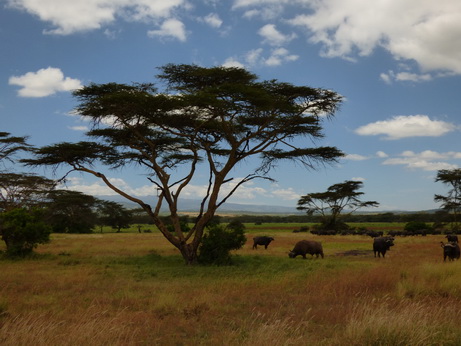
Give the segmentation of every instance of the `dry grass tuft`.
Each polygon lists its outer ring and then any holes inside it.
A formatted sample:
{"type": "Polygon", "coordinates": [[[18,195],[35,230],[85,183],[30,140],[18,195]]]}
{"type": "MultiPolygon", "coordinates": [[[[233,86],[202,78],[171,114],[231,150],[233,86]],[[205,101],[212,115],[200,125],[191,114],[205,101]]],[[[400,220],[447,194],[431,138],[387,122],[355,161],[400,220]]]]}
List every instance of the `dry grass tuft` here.
{"type": "Polygon", "coordinates": [[[461,314],[456,305],[436,304],[432,302],[417,302],[409,300],[397,301],[387,298],[383,300],[376,300],[368,304],[361,304],[357,306],[345,328],[344,334],[331,341],[332,344],[341,345],[345,344],[352,345],[400,345],[404,346],[413,345],[452,345],[459,344],[460,338],[457,321],[461,314]]]}
{"type": "Polygon", "coordinates": [[[66,320],[60,320],[50,314],[37,314],[33,312],[23,315],[18,315],[13,318],[5,320],[0,326],[0,344],[5,346],[30,345],[44,346],[55,345],[69,346],[74,345],[133,345],[137,343],[137,328],[129,323],[125,320],[123,311],[115,312],[114,316],[112,312],[104,311],[100,311],[95,307],[91,307],[82,313],[77,314],[66,320]]]}

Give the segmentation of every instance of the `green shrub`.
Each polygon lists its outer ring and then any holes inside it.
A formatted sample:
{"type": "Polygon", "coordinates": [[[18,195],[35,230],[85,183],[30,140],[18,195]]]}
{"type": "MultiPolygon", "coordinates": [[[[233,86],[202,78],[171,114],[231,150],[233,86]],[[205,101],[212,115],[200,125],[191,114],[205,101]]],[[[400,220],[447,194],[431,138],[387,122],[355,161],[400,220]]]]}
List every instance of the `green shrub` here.
{"type": "Polygon", "coordinates": [[[246,243],[246,238],[244,234],[245,226],[239,221],[233,221],[225,227],[219,224],[214,224],[209,227],[208,231],[203,238],[199,250],[199,255],[198,257],[199,263],[210,265],[228,265],[232,263],[230,251],[233,250],[239,249],[246,243]]]}
{"type": "Polygon", "coordinates": [[[425,234],[430,233],[428,232],[432,231],[432,226],[431,226],[424,222],[418,221],[410,221],[404,226],[404,230],[408,235],[425,234]]]}
{"type": "Polygon", "coordinates": [[[27,210],[22,208],[19,208],[0,214],[0,229],[2,237],[7,247],[6,252],[8,256],[24,256],[31,253],[37,245],[49,242],[49,236],[51,231],[50,227],[45,224],[43,220],[43,214],[42,210],[38,209],[27,210]]]}

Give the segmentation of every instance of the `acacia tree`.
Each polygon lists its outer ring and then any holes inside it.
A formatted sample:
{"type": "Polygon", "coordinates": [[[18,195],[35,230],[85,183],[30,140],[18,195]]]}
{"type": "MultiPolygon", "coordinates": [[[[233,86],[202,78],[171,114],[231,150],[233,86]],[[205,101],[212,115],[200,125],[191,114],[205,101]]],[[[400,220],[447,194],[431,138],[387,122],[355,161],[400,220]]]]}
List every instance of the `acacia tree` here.
{"type": "Polygon", "coordinates": [[[31,252],[38,244],[44,243],[49,241],[49,227],[45,225],[43,215],[43,210],[36,207],[45,201],[47,195],[55,186],[55,182],[47,178],[28,173],[14,173],[9,169],[8,164],[15,164],[17,155],[21,152],[27,152],[32,150],[32,146],[27,143],[27,136],[20,137],[14,136],[7,132],[0,132],[0,237],[5,242],[7,249],[7,254],[12,255],[24,255],[31,252]]]}
{"type": "Polygon", "coordinates": [[[446,196],[436,194],[434,197],[434,201],[440,203],[443,209],[453,213],[453,223],[452,225],[454,230],[459,230],[458,219],[458,214],[461,208],[461,168],[456,169],[448,170],[439,170],[436,177],[435,182],[441,182],[447,186],[451,187],[448,192],[446,196]]]}
{"type": "Polygon", "coordinates": [[[344,154],[335,147],[325,147],[312,145],[323,137],[322,121],[333,116],[343,99],[340,95],[330,90],[293,85],[275,80],[259,81],[257,76],[243,69],[219,67],[205,68],[194,65],[179,65],[169,64],[160,68],[158,79],[166,88],[159,90],[152,84],[136,84],[130,85],[113,83],[87,86],[74,92],[79,104],[75,110],[83,117],[92,121],[93,127],[87,134],[91,140],[77,143],[62,143],[37,149],[35,159],[25,161],[28,165],[68,166],[71,170],[89,173],[99,178],[111,189],[137,204],[147,212],[163,235],[180,251],[187,264],[196,263],[198,249],[206,226],[220,206],[228,200],[241,185],[258,178],[269,179],[269,171],[281,160],[293,160],[313,169],[320,163],[333,163],[344,154]],[[154,199],[153,205],[132,195],[113,184],[106,175],[94,168],[97,162],[112,168],[121,168],[130,164],[136,164],[147,170],[147,178],[159,193],[158,199],[154,199]],[[207,166],[208,180],[206,192],[200,203],[198,215],[190,228],[182,229],[178,212],[178,202],[183,191],[195,176],[199,165],[207,166]],[[257,158],[258,166],[238,181],[232,175],[235,166],[251,158],[257,158]],[[160,208],[166,204],[169,210],[169,215],[174,231],[170,231],[159,216],[160,208]]]}
{"type": "Polygon", "coordinates": [[[324,192],[311,193],[303,196],[298,200],[298,205],[297,209],[306,211],[307,214],[312,215],[316,213],[321,215],[323,219],[323,226],[326,229],[339,230],[337,229],[345,225],[338,221],[341,214],[350,214],[361,208],[368,207],[375,207],[379,206],[379,203],[375,201],[361,201],[360,198],[365,193],[356,191],[363,187],[363,183],[359,181],[349,181],[332,185],[324,192]],[[347,213],[343,212],[347,209],[347,213]]]}
{"type": "Polygon", "coordinates": [[[111,201],[102,201],[102,200],[98,202],[98,222],[101,227],[101,233],[103,225],[109,226],[118,231],[116,232],[120,232],[122,228],[129,228],[130,225],[133,219],[133,215],[131,211],[125,208],[121,204],[111,201]]]}
{"type": "Polygon", "coordinates": [[[47,219],[52,228],[52,232],[63,233],[91,233],[96,225],[97,223],[97,214],[96,212],[97,206],[100,200],[94,197],[77,191],[63,190],[54,190],[48,194],[49,201],[47,211],[47,219]]]}
{"type": "Polygon", "coordinates": [[[7,132],[0,132],[0,212],[8,211],[16,208],[29,207],[36,205],[45,197],[47,193],[55,187],[55,181],[30,173],[15,173],[10,169],[7,168],[7,163],[13,164],[17,161],[16,157],[19,152],[29,152],[33,150],[33,147],[27,143],[28,136],[13,136],[7,132]]]}
{"type": "Polygon", "coordinates": [[[20,136],[13,136],[8,132],[0,132],[0,165],[4,166],[6,161],[13,162],[13,158],[18,152],[23,151],[27,151],[31,150],[31,145],[27,143],[28,136],[18,137],[20,136]]]}
{"type": "Polygon", "coordinates": [[[55,188],[56,182],[53,180],[33,174],[21,173],[0,173],[0,211],[9,211],[16,208],[30,207],[39,205],[47,201],[48,193],[55,188]]]}

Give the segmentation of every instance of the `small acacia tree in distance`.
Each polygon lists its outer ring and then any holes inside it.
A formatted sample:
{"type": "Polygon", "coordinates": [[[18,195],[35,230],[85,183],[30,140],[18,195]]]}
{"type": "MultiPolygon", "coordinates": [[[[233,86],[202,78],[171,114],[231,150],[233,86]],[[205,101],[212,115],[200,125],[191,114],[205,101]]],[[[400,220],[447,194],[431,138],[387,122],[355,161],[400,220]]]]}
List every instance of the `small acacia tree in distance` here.
{"type": "Polygon", "coordinates": [[[448,192],[446,196],[437,194],[434,197],[434,201],[440,203],[442,208],[448,212],[452,212],[453,218],[452,229],[455,231],[459,231],[459,224],[458,215],[461,208],[461,168],[446,170],[439,170],[436,177],[435,182],[441,182],[447,186],[451,187],[448,192]]]}
{"type": "Polygon", "coordinates": [[[299,199],[297,209],[306,211],[308,215],[319,214],[323,217],[322,228],[337,231],[343,227],[346,227],[344,223],[339,220],[341,214],[346,210],[348,215],[359,209],[366,207],[376,207],[380,204],[375,201],[361,201],[360,198],[365,193],[357,191],[364,185],[361,181],[349,181],[332,185],[324,192],[311,193],[303,196],[299,199]]]}
{"type": "Polygon", "coordinates": [[[13,158],[18,152],[25,151],[30,151],[33,147],[27,143],[28,136],[13,136],[8,132],[0,132],[0,172],[5,165],[6,160],[10,163],[14,161],[13,158]]]}
{"type": "Polygon", "coordinates": [[[160,91],[153,84],[93,84],[77,90],[74,94],[80,103],[76,108],[77,113],[93,122],[93,127],[87,134],[91,140],[77,143],[61,143],[40,148],[33,159],[24,161],[29,165],[62,166],[67,166],[72,171],[86,172],[99,178],[111,189],[137,204],[146,211],[165,238],[180,251],[187,264],[197,263],[197,251],[206,227],[219,207],[225,203],[241,185],[258,178],[269,179],[269,172],[281,160],[293,160],[313,169],[317,164],[333,163],[344,154],[335,147],[324,147],[312,145],[323,137],[322,121],[334,115],[343,98],[331,90],[294,85],[273,80],[258,81],[257,76],[241,68],[212,67],[205,68],[194,65],[178,65],[170,64],[162,67],[158,78],[166,87],[160,91]],[[111,168],[121,168],[131,164],[139,165],[159,195],[151,204],[132,195],[112,183],[107,176],[95,168],[99,162],[111,168]],[[178,203],[183,191],[196,175],[200,166],[205,166],[208,173],[206,192],[199,203],[199,212],[191,227],[182,229],[178,212],[178,203]],[[258,165],[237,181],[232,175],[236,166],[247,162],[251,157],[258,165]],[[161,208],[166,203],[174,231],[170,230],[159,215],[161,208]]]}
{"type": "Polygon", "coordinates": [[[34,148],[26,142],[28,137],[24,136],[13,136],[7,132],[0,132],[0,238],[5,242],[7,249],[6,253],[9,255],[25,255],[31,252],[39,244],[48,242],[50,230],[44,221],[43,205],[46,201],[48,193],[55,187],[55,181],[29,173],[15,173],[10,169],[9,164],[13,164],[17,162],[17,156],[21,153],[27,153],[34,148]]]}

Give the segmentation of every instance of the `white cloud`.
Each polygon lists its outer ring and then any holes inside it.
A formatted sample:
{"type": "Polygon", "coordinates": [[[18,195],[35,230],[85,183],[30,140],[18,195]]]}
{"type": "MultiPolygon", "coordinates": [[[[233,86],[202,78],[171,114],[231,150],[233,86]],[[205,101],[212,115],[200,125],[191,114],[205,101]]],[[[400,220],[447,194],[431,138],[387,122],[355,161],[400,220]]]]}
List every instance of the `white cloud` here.
{"type": "MultiPolygon", "coordinates": [[[[254,181],[250,181],[238,188],[232,196],[232,201],[244,202],[242,203],[258,200],[258,198],[272,198],[277,201],[284,200],[299,200],[300,194],[296,193],[293,188],[280,188],[276,183],[268,190],[259,186],[254,181]]],[[[90,182],[80,177],[69,177],[64,185],[59,188],[65,188],[76,191],[95,196],[103,196],[101,195],[114,196],[118,194],[109,188],[101,181],[90,182]]],[[[143,197],[155,196],[157,192],[154,184],[146,185],[136,188],[131,187],[125,180],[118,178],[108,178],[111,183],[127,193],[134,196],[143,197]]],[[[207,185],[188,184],[182,192],[181,198],[192,199],[202,199],[207,193],[207,185]]],[[[220,192],[221,198],[228,193],[235,187],[240,178],[237,178],[222,187],[220,192]]]]}
{"type": "Polygon", "coordinates": [[[229,57],[231,58],[226,59],[222,66],[227,67],[233,67],[244,68],[244,64],[243,64],[234,58],[233,57],[229,57]]]}
{"type": "Polygon", "coordinates": [[[295,7],[297,14],[287,21],[303,32],[311,43],[322,45],[321,55],[327,57],[339,57],[351,60],[370,55],[378,47],[386,50],[398,61],[413,61],[418,64],[421,73],[402,75],[398,78],[414,78],[418,81],[428,80],[427,74],[436,71],[445,71],[461,74],[461,6],[460,0],[394,0],[380,1],[358,0],[323,0],[319,1],[303,0],[235,0],[232,8],[245,11],[244,15],[250,17],[258,16],[262,18],[281,18],[284,10],[295,7]]]}
{"type": "Polygon", "coordinates": [[[388,153],[387,155],[386,153],[382,151],[378,151],[377,153],[376,151],[376,156],[379,158],[386,158],[388,157],[388,153]]]}
{"type": "Polygon", "coordinates": [[[223,22],[217,13],[211,13],[209,14],[203,18],[202,19],[205,23],[214,28],[220,28],[223,22]]]}
{"type": "MultiPolygon", "coordinates": [[[[67,188],[71,190],[78,191],[89,195],[98,196],[104,195],[111,196],[119,195],[100,181],[90,183],[82,178],[76,177],[69,177],[67,181],[66,185],[59,187],[62,188],[67,188]]],[[[118,178],[109,178],[109,181],[114,185],[127,193],[131,195],[142,197],[148,196],[152,196],[156,194],[156,188],[153,184],[151,185],[147,185],[137,188],[132,188],[127,182],[122,179],[118,178]]]]}
{"type": "Polygon", "coordinates": [[[300,194],[295,192],[293,188],[287,188],[285,189],[278,189],[271,191],[271,192],[273,196],[279,199],[288,200],[294,200],[298,201],[301,196],[300,194]]]}
{"type": "Polygon", "coordinates": [[[369,55],[378,46],[385,48],[397,59],[413,60],[417,62],[423,70],[428,71],[442,69],[452,70],[461,73],[461,53],[459,49],[461,42],[461,23],[459,19],[461,11],[461,3],[457,0],[441,0],[436,2],[428,0],[387,1],[379,2],[364,0],[325,0],[313,4],[314,14],[300,15],[293,19],[292,23],[306,28],[312,32],[311,41],[315,43],[321,43],[324,48],[323,55],[332,57],[336,56],[347,57],[353,56],[356,49],[361,56],[369,55]]]}
{"type": "Polygon", "coordinates": [[[414,115],[406,116],[400,115],[384,121],[379,121],[362,126],[355,130],[356,133],[360,135],[385,135],[384,139],[394,140],[409,137],[440,137],[456,129],[455,124],[437,120],[432,120],[426,115],[414,115]]]}
{"type": "Polygon", "coordinates": [[[262,52],[263,54],[263,49],[261,48],[257,48],[259,49],[254,49],[246,53],[245,59],[246,63],[250,65],[251,66],[257,65],[259,62],[261,58],[262,52]]]}
{"type": "Polygon", "coordinates": [[[258,32],[259,35],[263,37],[264,41],[265,42],[271,45],[276,46],[281,46],[289,42],[295,38],[296,36],[295,34],[287,35],[285,35],[279,32],[274,24],[267,24],[261,28],[258,32]]]}
{"type": "Polygon", "coordinates": [[[87,131],[89,130],[87,126],[70,126],[69,129],[76,131],[87,131]]]}
{"type": "Polygon", "coordinates": [[[82,85],[80,80],[64,76],[63,72],[58,68],[49,67],[45,69],[41,69],[36,72],[29,72],[21,76],[13,76],[9,78],[9,84],[19,86],[22,88],[18,91],[18,95],[22,97],[44,97],[52,95],[57,92],[70,91],[81,88],[82,85]]]}
{"type": "Polygon", "coordinates": [[[236,62],[242,66],[244,65],[252,67],[259,66],[278,66],[284,63],[291,62],[296,60],[300,57],[297,55],[291,54],[287,49],[283,48],[278,48],[272,49],[269,56],[265,57],[264,55],[264,51],[262,48],[259,48],[248,51],[242,58],[245,63],[241,63],[235,58],[230,58],[226,60],[226,64],[228,65],[236,62]]]}
{"type": "Polygon", "coordinates": [[[259,18],[266,20],[272,20],[280,17],[280,15],[283,11],[284,6],[291,3],[287,0],[279,1],[274,0],[252,1],[245,1],[235,0],[232,9],[239,9],[247,7],[256,6],[254,7],[261,6],[258,8],[254,8],[249,10],[245,10],[243,17],[248,19],[259,18]]]}
{"type": "Polygon", "coordinates": [[[188,4],[186,0],[118,0],[111,1],[103,0],[39,0],[7,0],[10,7],[23,10],[37,17],[41,20],[52,24],[53,28],[45,33],[61,35],[67,35],[79,32],[98,29],[105,25],[112,23],[118,18],[124,18],[129,21],[154,21],[171,17],[173,10],[180,8],[188,8],[188,4]]]}
{"type": "Polygon", "coordinates": [[[297,60],[299,56],[291,54],[290,54],[288,50],[284,48],[277,48],[272,51],[270,56],[264,62],[265,65],[270,66],[276,66],[280,65],[285,62],[289,62],[297,60]]]}
{"type": "Polygon", "coordinates": [[[148,36],[151,37],[158,36],[162,38],[175,38],[183,42],[186,41],[186,33],[184,24],[180,21],[176,19],[168,19],[161,25],[159,30],[152,30],[148,31],[148,36]]]}
{"type": "Polygon", "coordinates": [[[390,158],[383,161],[383,165],[402,165],[410,169],[418,169],[426,171],[435,171],[443,169],[454,169],[458,167],[457,165],[447,161],[453,160],[457,160],[461,159],[461,152],[452,152],[440,153],[429,150],[418,153],[411,151],[405,151],[398,155],[398,157],[390,158]]]}
{"type": "Polygon", "coordinates": [[[362,155],[356,154],[347,154],[343,159],[347,160],[356,161],[361,161],[366,160],[369,158],[367,157],[362,155]]]}
{"type": "Polygon", "coordinates": [[[380,78],[385,82],[388,84],[392,84],[392,81],[403,81],[418,82],[429,81],[433,79],[432,75],[427,73],[423,74],[419,74],[407,72],[403,72],[395,73],[394,71],[390,71],[387,73],[381,73],[380,78]]]}

